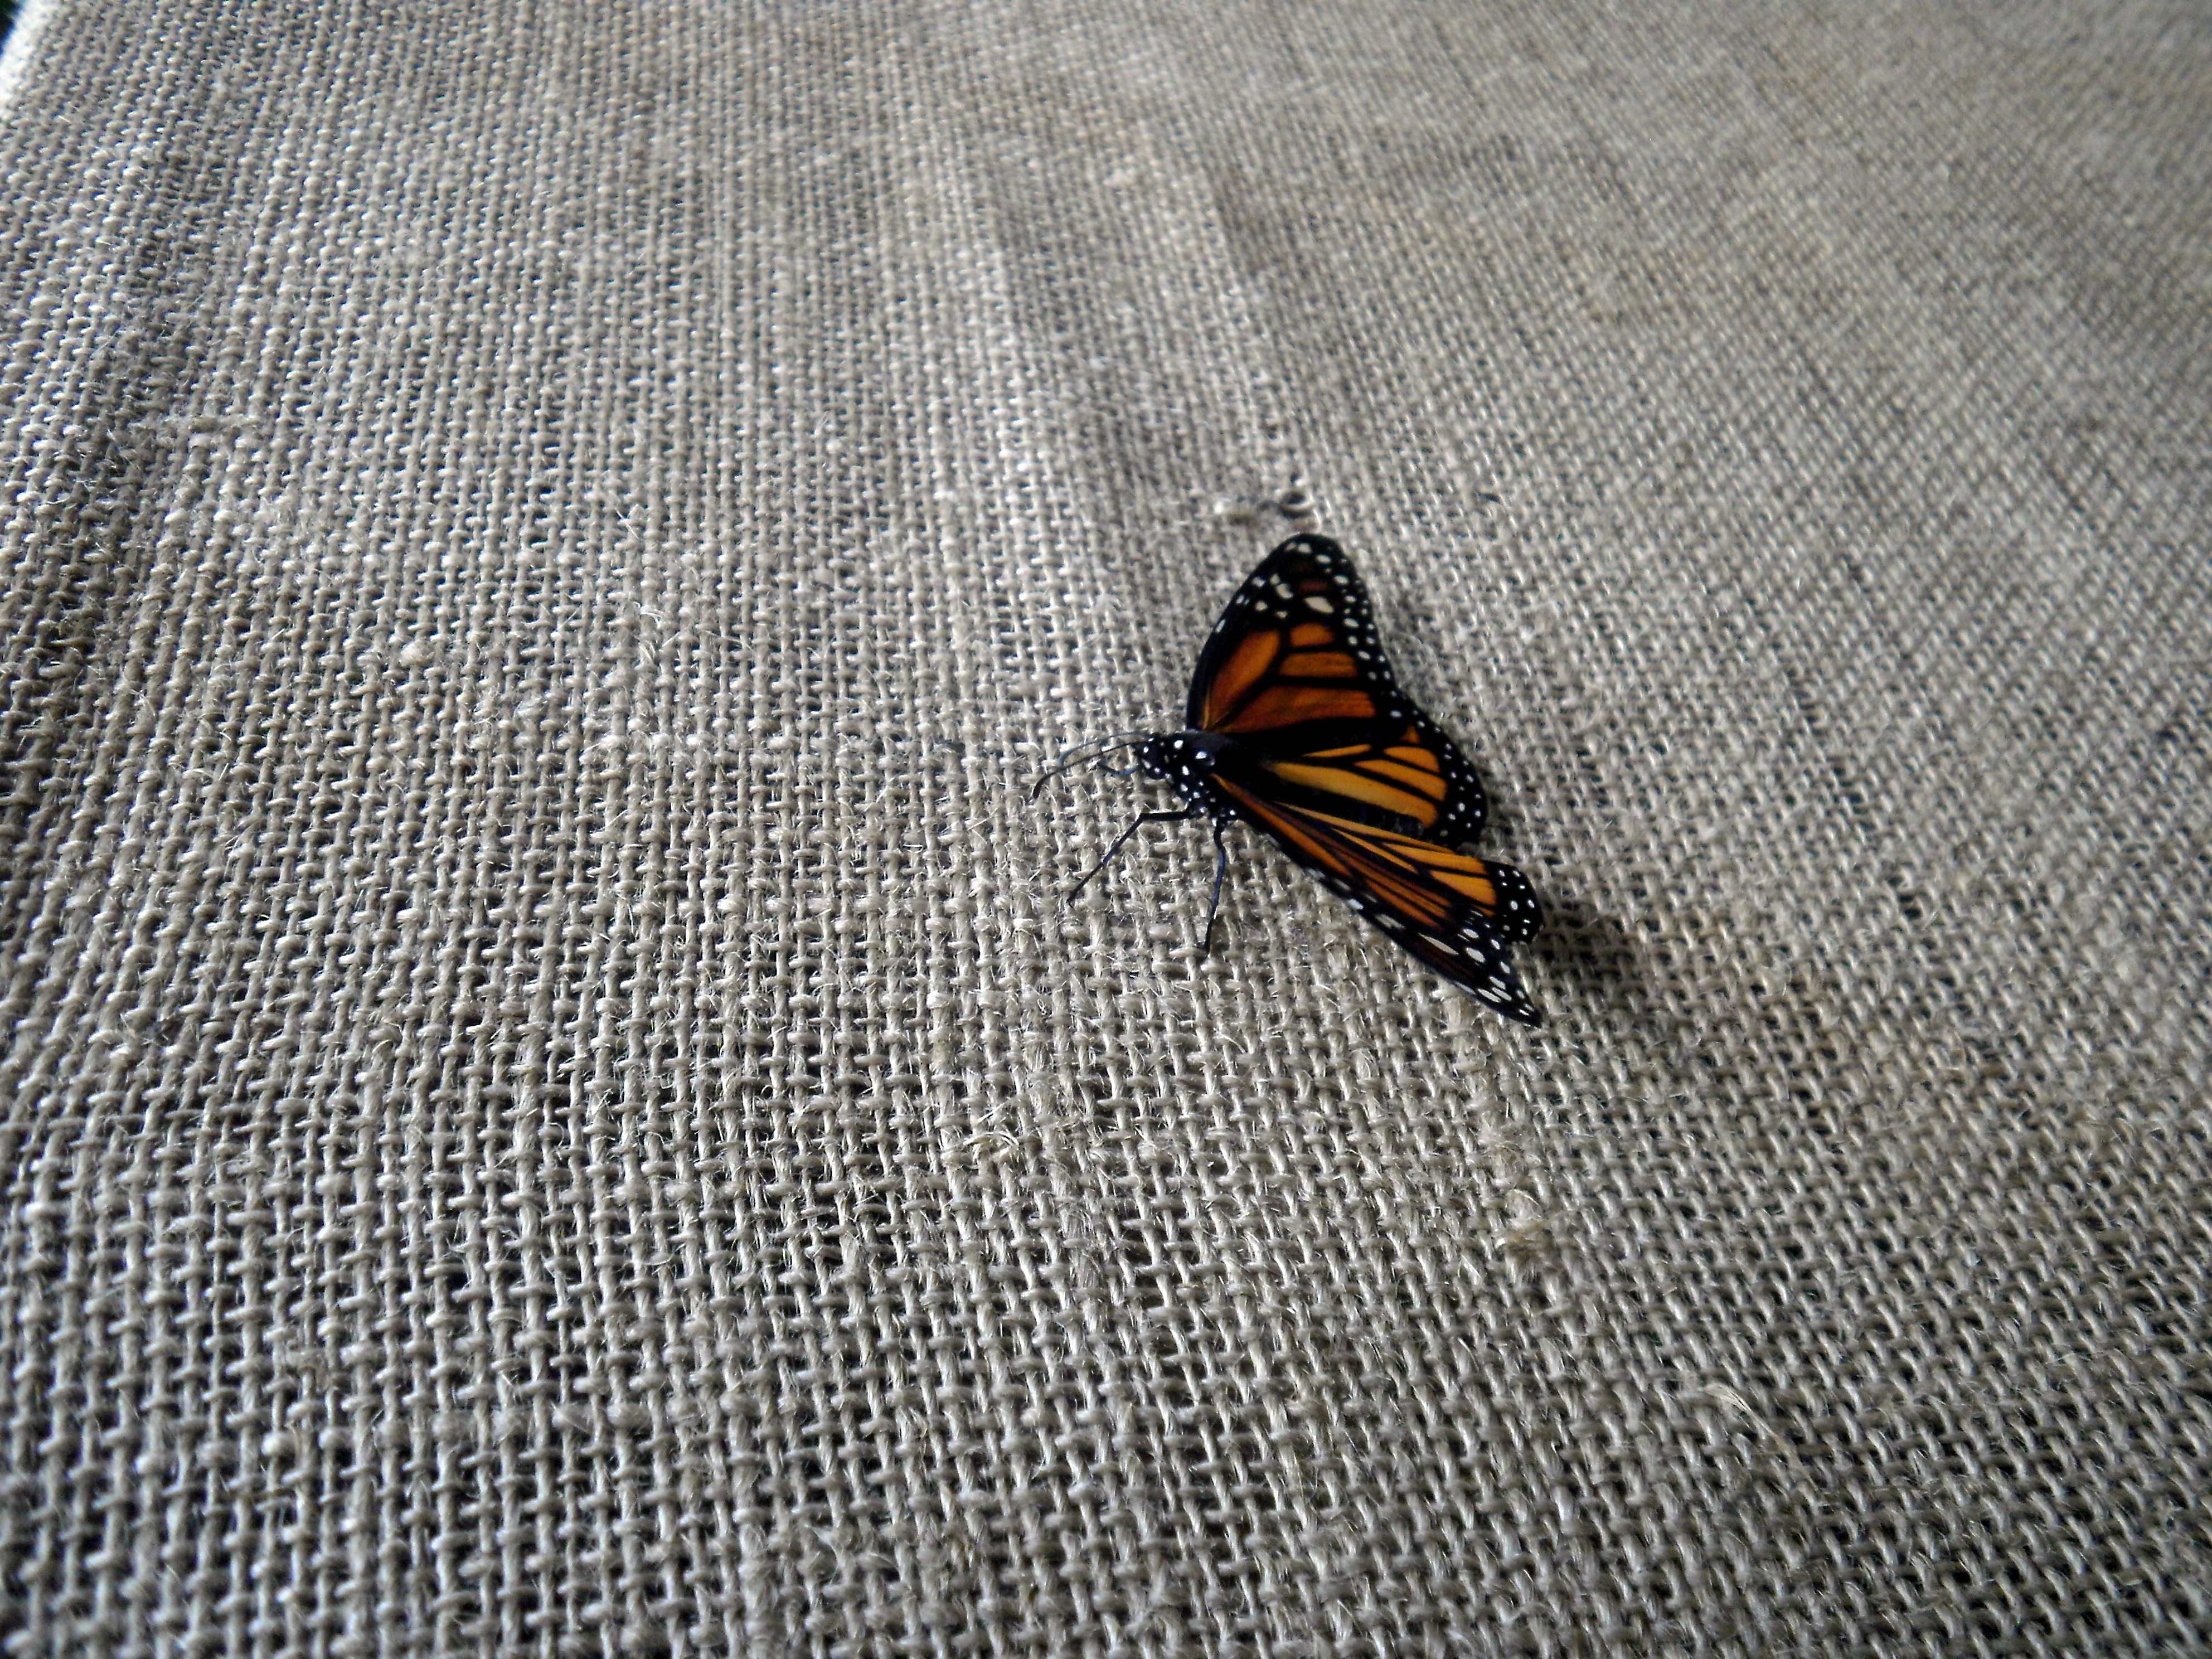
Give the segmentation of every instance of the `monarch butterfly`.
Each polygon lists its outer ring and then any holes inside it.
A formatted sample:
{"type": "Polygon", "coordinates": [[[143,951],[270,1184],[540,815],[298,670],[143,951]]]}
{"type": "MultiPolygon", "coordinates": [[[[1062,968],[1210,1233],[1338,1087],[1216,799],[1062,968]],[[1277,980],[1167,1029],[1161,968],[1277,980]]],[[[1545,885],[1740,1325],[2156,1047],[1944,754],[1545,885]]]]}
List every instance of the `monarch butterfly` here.
{"type": "Polygon", "coordinates": [[[1144,823],[1211,818],[1218,860],[1203,953],[1210,953],[1227,855],[1224,832],[1237,819],[1258,828],[1404,949],[1504,1015],[1534,1027],[1542,1022],[1510,961],[1509,946],[1533,936],[1541,919],[1534,895],[1519,871],[1455,849],[1482,830],[1487,803],[1474,767],[1396,684],[1380,646],[1369,597],[1350,560],[1331,538],[1303,533],[1276,546],[1232,597],[1203,647],[1189,687],[1183,732],[1170,734],[1122,733],[1070,750],[1039,779],[1036,787],[1073,766],[1133,747],[1138,771],[1177,789],[1183,808],[1146,812],[1127,826],[1068,896],[1080,892],[1144,823]]]}

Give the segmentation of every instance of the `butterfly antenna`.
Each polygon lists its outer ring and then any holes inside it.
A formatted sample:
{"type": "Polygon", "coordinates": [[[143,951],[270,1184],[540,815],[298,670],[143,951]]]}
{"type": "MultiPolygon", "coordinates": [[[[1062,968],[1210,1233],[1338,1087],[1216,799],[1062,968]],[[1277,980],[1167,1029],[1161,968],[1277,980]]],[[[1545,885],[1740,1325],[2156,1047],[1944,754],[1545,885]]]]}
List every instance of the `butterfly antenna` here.
{"type": "Polygon", "coordinates": [[[1089,741],[1066,751],[1055,760],[1033,786],[1031,798],[1035,799],[1051,779],[1087,760],[1101,757],[1120,747],[1133,746],[1145,742],[1151,734],[1144,732],[1127,732],[1089,741]]]}

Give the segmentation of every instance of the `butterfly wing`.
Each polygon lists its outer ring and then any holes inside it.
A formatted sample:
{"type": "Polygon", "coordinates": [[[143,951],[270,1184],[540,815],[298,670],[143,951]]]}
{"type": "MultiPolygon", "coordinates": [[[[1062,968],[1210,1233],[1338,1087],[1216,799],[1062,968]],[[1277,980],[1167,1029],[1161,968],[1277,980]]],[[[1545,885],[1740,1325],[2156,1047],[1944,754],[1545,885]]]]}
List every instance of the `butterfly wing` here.
{"type": "Polygon", "coordinates": [[[1394,941],[1501,1013],[1531,1026],[1541,1024],[1541,1015],[1528,997],[1510,960],[1510,945],[1534,935],[1541,916],[1533,892],[1518,870],[1353,818],[1285,804],[1225,773],[1216,772],[1212,784],[1241,817],[1267,832],[1297,861],[1316,873],[1394,941]]]}
{"type": "Polygon", "coordinates": [[[1364,821],[1407,828],[1439,842],[1472,840],[1484,824],[1487,804],[1474,766],[1397,686],[1381,647],[1368,595],[1348,556],[1328,538],[1306,533],[1279,544],[1231,599],[1205,645],[1190,686],[1186,725],[1232,737],[1276,775],[1273,793],[1364,821]]]}

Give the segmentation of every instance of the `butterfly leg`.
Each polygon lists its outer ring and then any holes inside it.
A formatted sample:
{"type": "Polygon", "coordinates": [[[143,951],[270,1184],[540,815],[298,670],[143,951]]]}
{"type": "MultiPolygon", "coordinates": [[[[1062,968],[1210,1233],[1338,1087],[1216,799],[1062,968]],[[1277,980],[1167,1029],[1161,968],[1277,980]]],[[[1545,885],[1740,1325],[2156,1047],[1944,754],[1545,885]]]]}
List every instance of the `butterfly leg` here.
{"type": "Polygon", "coordinates": [[[1229,820],[1218,815],[1212,823],[1217,854],[1217,867],[1213,883],[1206,928],[1201,948],[1200,962],[1206,960],[1210,956],[1226,866],[1227,857],[1224,836],[1229,820]]]}
{"type": "Polygon", "coordinates": [[[1111,861],[1138,829],[1149,823],[1186,821],[1201,815],[1202,808],[1194,806],[1182,811],[1163,811],[1148,812],[1141,815],[1124,830],[1109,848],[1105,854],[1068,892],[1066,898],[1071,901],[1111,861]]]}

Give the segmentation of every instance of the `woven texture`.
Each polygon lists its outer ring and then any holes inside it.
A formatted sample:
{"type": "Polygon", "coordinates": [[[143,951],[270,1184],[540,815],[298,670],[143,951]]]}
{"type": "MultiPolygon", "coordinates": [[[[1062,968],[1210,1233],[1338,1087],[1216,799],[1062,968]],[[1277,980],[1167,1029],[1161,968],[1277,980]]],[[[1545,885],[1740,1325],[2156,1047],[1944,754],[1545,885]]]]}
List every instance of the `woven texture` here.
{"type": "Polygon", "coordinates": [[[0,1626],[8,1654],[2171,1654],[2212,1644],[2212,33],[2185,8],[1432,5],[237,5],[52,0],[0,70],[0,1626]],[[1208,838],[1162,828],[1069,907],[1064,888],[1156,791],[1087,771],[1030,802],[1042,759],[1093,734],[1171,726],[1200,636],[1299,489],[1364,569],[1403,679],[1481,763],[1498,806],[1483,848],[1528,871],[1551,919],[1519,960],[1551,1023],[1534,1033],[1485,1016],[1249,836],[1202,963],[1208,838]]]}

